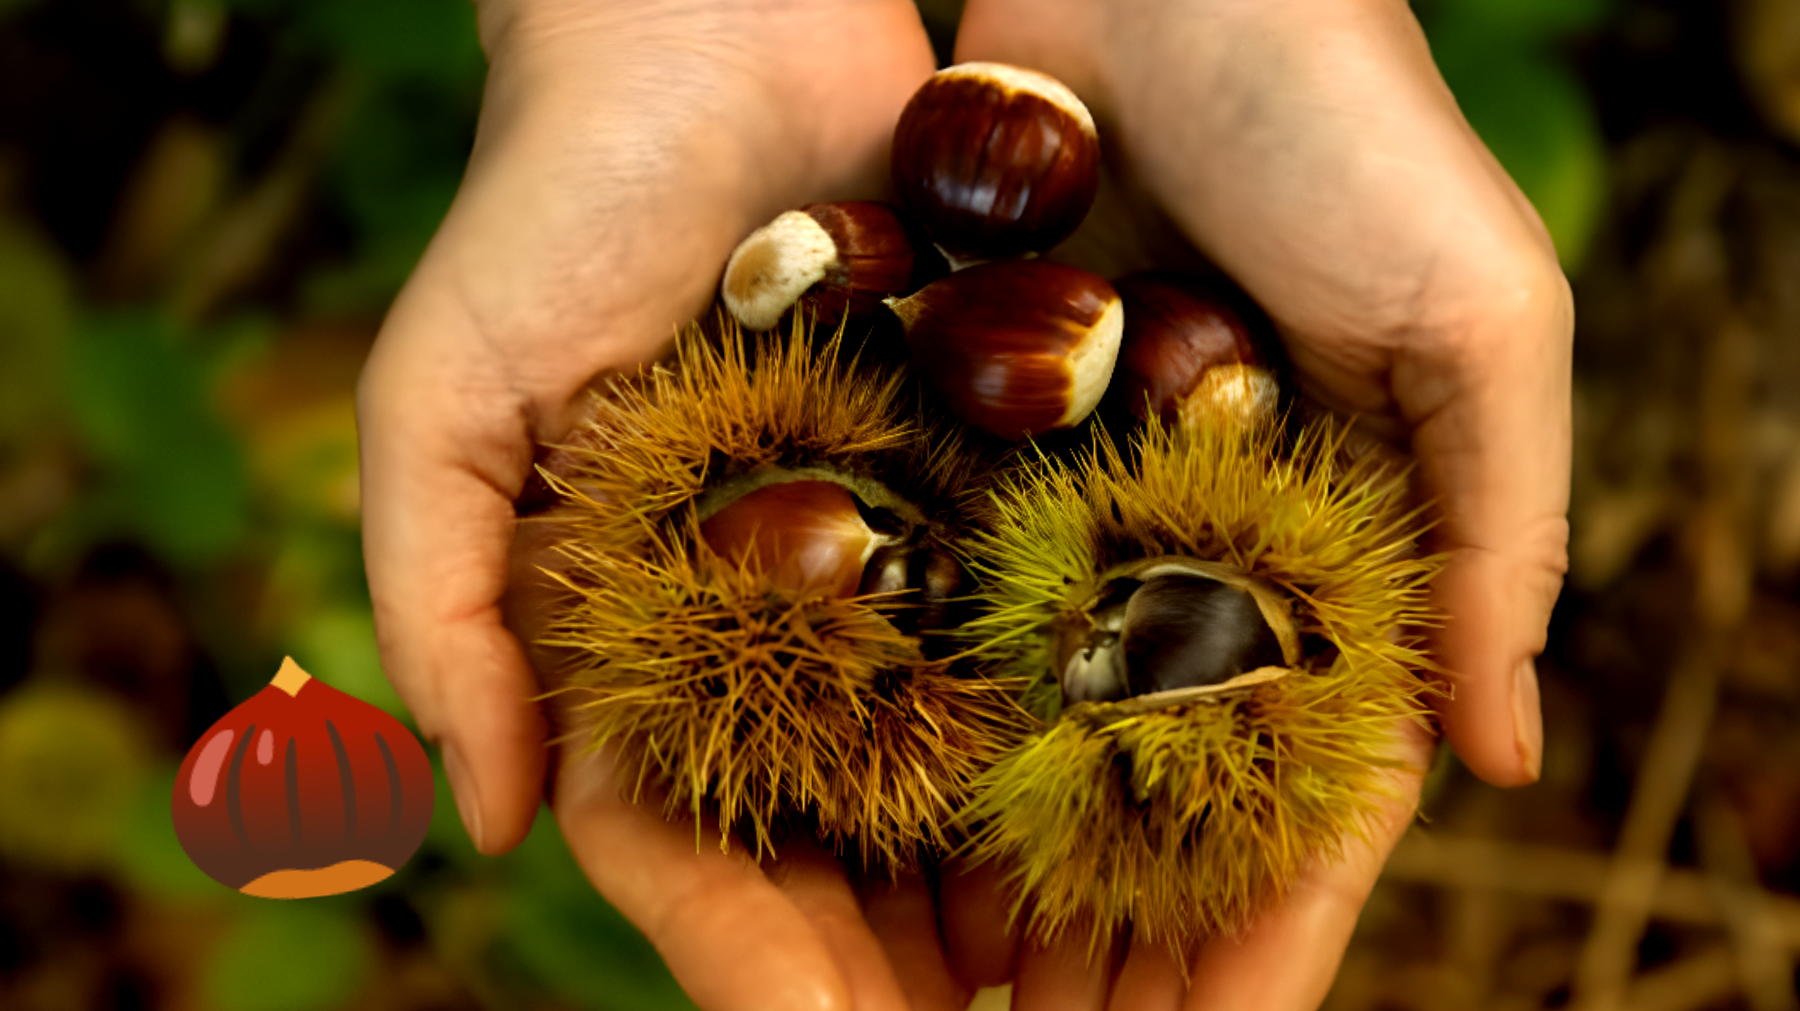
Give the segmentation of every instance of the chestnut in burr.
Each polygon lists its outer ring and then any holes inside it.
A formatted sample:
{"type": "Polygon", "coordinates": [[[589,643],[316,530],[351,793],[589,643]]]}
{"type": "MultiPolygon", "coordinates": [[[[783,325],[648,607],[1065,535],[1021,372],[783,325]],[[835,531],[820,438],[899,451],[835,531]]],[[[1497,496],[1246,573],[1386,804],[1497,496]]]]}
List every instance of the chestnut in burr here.
{"type": "Polygon", "coordinates": [[[731,563],[757,566],[769,572],[773,585],[794,592],[819,591],[838,598],[856,596],[864,580],[865,570],[883,539],[865,523],[853,494],[839,484],[819,479],[772,484],[747,493],[701,523],[702,537],[714,551],[731,563]]]}

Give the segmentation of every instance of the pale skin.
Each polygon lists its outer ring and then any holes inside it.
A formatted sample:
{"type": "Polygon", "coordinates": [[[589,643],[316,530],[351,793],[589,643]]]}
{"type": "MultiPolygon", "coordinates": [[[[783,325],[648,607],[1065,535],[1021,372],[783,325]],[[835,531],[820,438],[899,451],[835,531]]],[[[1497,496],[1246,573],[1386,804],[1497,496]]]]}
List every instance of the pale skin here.
{"type": "MultiPolygon", "coordinates": [[[[548,727],[526,651],[501,619],[518,497],[537,446],[564,435],[590,380],[657,357],[676,326],[702,311],[733,244],[780,211],[813,201],[883,194],[888,137],[901,106],[934,65],[914,8],[905,0],[602,2],[598,0],[484,0],[479,21],[492,67],[474,154],[454,207],[387,320],[359,388],[366,554],[385,666],[425,732],[442,746],[459,811],[482,852],[503,853],[525,834],[545,793],[548,727]]],[[[1306,394],[1412,452],[1443,517],[1436,544],[1451,560],[1434,593],[1449,622],[1434,644],[1456,693],[1438,708],[1445,736],[1467,765],[1490,783],[1512,786],[1537,778],[1542,739],[1533,666],[1566,562],[1572,309],[1567,287],[1538,218],[1461,118],[1402,0],[969,0],[956,55],[1039,67],[1072,85],[1111,133],[1132,188],[1269,310],[1306,394]]],[[[1409,822],[1419,780],[1407,774],[1368,842],[1313,870],[1239,940],[1212,940],[1182,958],[1142,944],[1090,962],[1083,937],[1041,946],[1009,934],[990,871],[947,871],[935,892],[917,878],[859,893],[828,853],[797,847],[763,864],[696,843],[693,828],[621,799],[608,758],[561,756],[550,799],[564,834],[598,891],[643,929],[702,1008],[959,1009],[976,987],[1013,979],[1015,1008],[1310,1008],[1321,1001],[1385,855],[1409,822]]],[[[1420,768],[1432,745],[1421,732],[1396,744],[1420,768]]]]}

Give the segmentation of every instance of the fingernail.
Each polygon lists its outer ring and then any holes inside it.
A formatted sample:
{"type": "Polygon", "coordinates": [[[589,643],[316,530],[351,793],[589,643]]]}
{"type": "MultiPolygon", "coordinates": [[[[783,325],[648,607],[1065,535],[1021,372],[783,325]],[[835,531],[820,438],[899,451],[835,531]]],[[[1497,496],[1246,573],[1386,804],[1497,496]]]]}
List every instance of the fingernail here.
{"type": "Polygon", "coordinates": [[[446,742],[442,750],[446,772],[461,820],[477,851],[483,851],[482,827],[480,814],[481,808],[474,778],[470,776],[457,748],[446,742]]]}
{"type": "Polygon", "coordinates": [[[1522,765],[1532,781],[1537,781],[1541,771],[1543,730],[1538,679],[1533,659],[1527,658],[1516,669],[1513,701],[1516,743],[1522,765]]]}

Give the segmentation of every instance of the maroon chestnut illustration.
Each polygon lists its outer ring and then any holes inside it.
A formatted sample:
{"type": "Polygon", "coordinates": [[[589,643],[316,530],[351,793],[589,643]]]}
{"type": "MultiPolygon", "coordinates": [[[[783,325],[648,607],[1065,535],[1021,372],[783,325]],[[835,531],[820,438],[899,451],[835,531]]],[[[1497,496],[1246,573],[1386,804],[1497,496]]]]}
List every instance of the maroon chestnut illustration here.
{"type": "Polygon", "coordinates": [[[420,743],[398,720],[375,707],[313,679],[289,657],[268,686],[221,718],[190,750],[177,776],[172,818],[181,844],[195,864],[211,877],[246,894],[274,898],[304,898],[358,890],[392,875],[419,848],[430,821],[434,787],[428,760],[420,743]]]}

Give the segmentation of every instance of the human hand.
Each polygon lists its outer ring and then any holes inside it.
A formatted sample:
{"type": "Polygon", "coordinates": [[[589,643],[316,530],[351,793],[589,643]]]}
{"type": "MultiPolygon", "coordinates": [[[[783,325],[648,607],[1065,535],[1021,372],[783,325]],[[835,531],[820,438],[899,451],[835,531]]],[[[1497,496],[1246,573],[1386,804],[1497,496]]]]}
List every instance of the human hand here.
{"type": "MultiPolygon", "coordinates": [[[[1038,68],[1067,82],[1093,109],[1126,193],[1089,218],[1098,227],[1133,217],[1140,199],[1161,209],[1172,236],[1192,244],[1239,282],[1273,318],[1303,393],[1383,438],[1409,447],[1441,516],[1434,545],[1449,561],[1434,587],[1435,604],[1449,619],[1433,643],[1456,695],[1438,707],[1446,735],[1470,769],[1499,786],[1531,782],[1539,772],[1541,728],[1534,668],[1566,563],[1572,304],[1550,242],[1535,213],[1463,120],[1406,5],[1396,0],[1113,0],[968,0],[957,43],[957,60],[996,60],[1038,68]]],[[[1398,798],[1342,862],[1313,869],[1241,939],[1210,940],[1191,958],[1192,989],[1167,951],[1132,948],[1122,965],[1086,958],[1085,939],[1039,951],[1010,940],[988,889],[955,887],[945,894],[945,929],[962,978],[989,984],[1016,974],[1017,1008],[1131,1006],[1306,1008],[1323,1000],[1364,900],[1417,800],[1418,775],[1396,782],[1398,798]]],[[[1142,249],[1079,234],[1060,253],[1111,274],[1158,263],[1142,249]]],[[[1429,762],[1429,742],[1410,736],[1397,747],[1418,770],[1429,762]]]]}
{"type": "MultiPolygon", "coordinates": [[[[684,3],[494,0],[480,6],[480,29],[491,66],[474,152],[454,206],[388,317],[358,388],[365,550],[384,666],[426,735],[441,744],[458,808],[479,850],[501,853],[523,837],[544,794],[546,730],[528,657],[501,620],[515,510],[538,444],[558,442],[575,418],[583,389],[597,376],[643,364],[708,303],[733,244],[782,210],[821,200],[877,195],[886,184],[888,139],[901,106],[934,66],[916,11],[906,0],[684,3]]],[[[620,802],[607,758],[563,755],[552,801],[573,851],[600,891],[644,930],[697,1001],[707,1007],[900,1007],[900,990],[837,862],[803,851],[784,853],[769,872],[708,847],[696,851],[694,828],[666,824],[657,810],[620,802]]]]}

